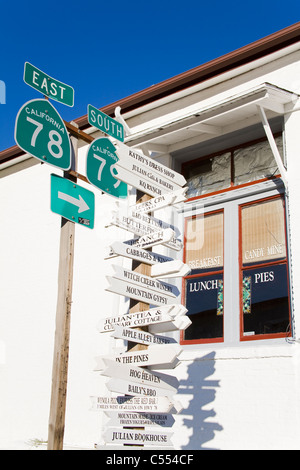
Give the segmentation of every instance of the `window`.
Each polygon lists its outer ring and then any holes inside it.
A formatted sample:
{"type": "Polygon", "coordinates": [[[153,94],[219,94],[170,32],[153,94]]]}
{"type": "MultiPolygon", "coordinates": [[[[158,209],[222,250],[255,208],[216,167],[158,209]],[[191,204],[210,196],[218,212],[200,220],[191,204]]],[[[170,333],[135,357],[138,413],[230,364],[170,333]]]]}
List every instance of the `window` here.
{"type": "Polygon", "coordinates": [[[186,219],[185,261],[192,270],[190,275],[185,278],[184,285],[185,304],[188,310],[187,314],[192,321],[192,326],[186,330],[182,339],[183,344],[203,341],[201,342],[223,341],[223,244],[224,234],[223,222],[224,216],[223,211],[219,211],[186,219]]]}
{"type": "MultiPolygon", "coordinates": [[[[249,144],[230,149],[227,151],[200,158],[187,163],[183,164],[183,173],[187,181],[188,188],[188,197],[192,198],[223,190],[230,189],[234,187],[267,178],[271,178],[278,173],[278,169],[268,142],[266,139],[260,139],[249,144]]],[[[275,140],[281,156],[283,152],[283,140],[281,135],[278,135],[275,140]]]]}
{"type": "MultiPolygon", "coordinates": [[[[191,326],[181,333],[181,344],[225,343],[236,344],[242,341],[282,338],[291,335],[291,322],[285,203],[281,181],[276,177],[270,177],[278,172],[271,151],[266,141],[261,140],[195,162],[192,175],[192,163],[184,164],[196,186],[190,186],[190,199],[185,205],[185,230],[184,261],[191,269],[190,274],[183,279],[183,288],[182,301],[188,310],[187,315],[192,321],[191,326]]],[[[277,136],[277,145],[281,146],[282,138],[277,136]]]]}
{"type": "Polygon", "coordinates": [[[282,197],[273,198],[240,206],[241,251],[240,255],[241,265],[241,339],[245,340],[251,337],[273,337],[285,335],[288,330],[290,319],[288,276],[285,225],[285,214],[284,201],[282,197]]]}

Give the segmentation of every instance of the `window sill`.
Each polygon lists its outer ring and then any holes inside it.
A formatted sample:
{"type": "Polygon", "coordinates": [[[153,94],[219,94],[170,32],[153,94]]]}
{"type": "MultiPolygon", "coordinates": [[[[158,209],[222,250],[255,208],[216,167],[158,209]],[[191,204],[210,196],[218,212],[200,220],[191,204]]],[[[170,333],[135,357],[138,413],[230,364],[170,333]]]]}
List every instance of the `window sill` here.
{"type": "Polygon", "coordinates": [[[245,359],[264,359],[278,357],[293,357],[298,350],[299,344],[294,342],[291,338],[287,342],[285,338],[271,340],[273,339],[242,343],[238,343],[234,345],[226,346],[223,344],[214,344],[182,345],[182,352],[179,357],[180,361],[211,360],[222,360],[245,359]]]}

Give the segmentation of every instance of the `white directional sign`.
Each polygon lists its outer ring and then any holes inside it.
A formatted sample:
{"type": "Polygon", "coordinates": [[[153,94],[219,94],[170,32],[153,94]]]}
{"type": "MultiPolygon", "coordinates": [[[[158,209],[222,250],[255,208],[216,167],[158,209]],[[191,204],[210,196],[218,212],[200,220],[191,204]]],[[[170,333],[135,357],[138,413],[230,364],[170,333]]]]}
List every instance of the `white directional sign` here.
{"type": "Polygon", "coordinates": [[[149,190],[152,195],[161,195],[176,191],[180,189],[180,186],[162,176],[158,175],[154,172],[143,166],[138,163],[123,160],[119,160],[116,164],[117,178],[126,183],[130,185],[139,189],[143,188],[143,190],[147,195],[149,190]]]}
{"type": "Polygon", "coordinates": [[[132,246],[128,244],[116,241],[112,243],[108,254],[105,258],[106,260],[115,256],[123,256],[130,259],[134,259],[140,262],[151,265],[157,264],[164,263],[168,261],[173,261],[173,259],[169,257],[163,255],[148,251],[138,247],[132,246]]]}
{"type": "Polygon", "coordinates": [[[158,428],[172,427],[175,421],[173,415],[165,413],[157,414],[151,413],[129,412],[121,412],[104,412],[110,419],[107,425],[111,427],[116,426],[122,426],[145,427],[160,427],[158,428]]]}
{"type": "Polygon", "coordinates": [[[180,294],[180,292],[177,287],[173,285],[150,277],[145,275],[122,267],[118,265],[113,265],[112,267],[114,270],[114,278],[121,280],[130,284],[136,285],[142,288],[146,288],[157,293],[162,293],[167,296],[173,298],[173,303],[180,294]]]}
{"type": "Polygon", "coordinates": [[[130,147],[118,141],[115,145],[117,154],[121,162],[125,162],[124,164],[125,166],[127,162],[127,166],[134,163],[147,169],[154,174],[166,179],[173,183],[182,187],[186,184],[186,179],[180,174],[176,172],[155,160],[151,158],[146,156],[139,150],[130,147]]]}
{"type": "MultiPolygon", "coordinates": [[[[145,228],[149,231],[149,227],[152,227],[154,231],[159,230],[170,228],[174,231],[176,236],[180,236],[180,232],[179,229],[175,226],[165,222],[162,220],[146,214],[133,211],[129,211],[131,212],[130,216],[134,221],[145,224],[145,228]]],[[[124,216],[128,219],[127,215],[124,216]]]]}
{"type": "Polygon", "coordinates": [[[174,319],[170,322],[168,322],[158,325],[153,325],[149,326],[149,331],[154,334],[156,334],[179,330],[184,330],[188,328],[191,325],[192,321],[186,316],[181,316],[183,317],[178,317],[174,319]]]}
{"type": "Polygon", "coordinates": [[[129,328],[121,326],[115,325],[114,330],[111,335],[111,336],[116,338],[121,339],[128,341],[132,341],[136,343],[148,345],[155,345],[164,344],[177,343],[173,338],[164,337],[166,336],[153,335],[149,333],[142,330],[129,328]]]}
{"type": "Polygon", "coordinates": [[[153,308],[143,311],[131,313],[126,314],[113,317],[107,317],[100,320],[98,325],[98,329],[100,333],[110,332],[114,331],[114,327],[117,325],[124,327],[140,327],[163,322],[167,322],[172,321],[173,317],[170,313],[174,311],[175,307],[178,312],[177,304],[176,306],[171,304],[172,305],[162,306],[157,308],[153,308]]]}
{"type": "Polygon", "coordinates": [[[171,400],[167,397],[143,397],[121,396],[115,397],[99,396],[97,397],[90,397],[92,402],[92,410],[96,411],[100,410],[105,411],[130,411],[141,412],[174,413],[180,413],[182,409],[181,403],[176,400],[171,400]]]}
{"type": "Polygon", "coordinates": [[[125,395],[154,397],[163,396],[169,396],[171,397],[177,392],[166,389],[159,388],[154,385],[141,385],[134,382],[117,378],[111,378],[106,384],[109,391],[119,393],[124,393],[125,395]]]}
{"type": "Polygon", "coordinates": [[[110,276],[106,276],[109,283],[108,287],[104,290],[136,300],[144,302],[156,306],[160,306],[169,305],[174,303],[174,297],[167,295],[163,292],[159,292],[151,291],[145,287],[140,287],[134,284],[131,284],[127,282],[110,276]]]}
{"type": "MultiPolygon", "coordinates": [[[[125,216],[123,216],[118,213],[114,213],[112,219],[111,224],[115,225],[136,234],[140,236],[147,235],[162,229],[153,227],[153,225],[148,224],[137,219],[125,216]]],[[[174,230],[173,232],[173,237],[167,242],[163,242],[162,244],[177,251],[181,250],[183,246],[182,241],[176,238],[174,230]]],[[[173,230],[171,227],[162,230],[173,230]]]]}
{"type": "Polygon", "coordinates": [[[158,278],[169,278],[186,276],[191,270],[191,268],[186,264],[185,264],[179,260],[174,260],[168,262],[157,264],[156,265],[151,267],[151,277],[158,278]]]}
{"type": "MultiPolygon", "coordinates": [[[[130,351],[111,358],[118,364],[133,365],[144,366],[171,363],[178,357],[182,350],[176,343],[176,345],[172,345],[156,346],[150,346],[147,350],[137,351],[130,351]]],[[[95,371],[101,371],[105,369],[106,365],[104,360],[110,358],[105,356],[99,356],[95,358],[96,362],[95,371]]]]}
{"type": "Polygon", "coordinates": [[[147,201],[134,205],[130,207],[130,212],[142,213],[146,213],[154,211],[172,205],[185,201],[187,197],[186,194],[188,187],[186,187],[170,193],[155,197],[147,201]]]}
{"type": "Polygon", "coordinates": [[[139,178],[130,171],[126,169],[121,167],[117,163],[115,166],[116,174],[116,178],[126,184],[130,185],[146,194],[154,197],[162,195],[167,191],[156,185],[153,181],[151,182],[145,179],[139,178]]]}
{"type": "Polygon", "coordinates": [[[168,390],[175,394],[179,386],[179,381],[175,377],[165,374],[157,372],[153,372],[141,367],[130,365],[119,364],[114,359],[105,358],[101,360],[105,366],[105,368],[100,374],[112,378],[118,378],[124,380],[131,381],[132,383],[136,383],[140,385],[144,385],[155,386],[156,388],[160,388],[164,390],[168,390]]]}
{"type": "Polygon", "coordinates": [[[153,446],[172,445],[171,438],[173,434],[172,432],[159,431],[153,430],[144,430],[124,429],[116,427],[107,428],[103,436],[106,443],[110,443],[137,444],[145,444],[153,446]]]}

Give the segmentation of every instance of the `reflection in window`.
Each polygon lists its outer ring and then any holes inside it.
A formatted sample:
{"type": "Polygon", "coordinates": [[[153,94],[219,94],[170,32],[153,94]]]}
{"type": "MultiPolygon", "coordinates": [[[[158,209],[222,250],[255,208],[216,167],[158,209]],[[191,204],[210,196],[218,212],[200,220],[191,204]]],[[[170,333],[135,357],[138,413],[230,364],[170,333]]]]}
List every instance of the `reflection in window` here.
{"type": "Polygon", "coordinates": [[[267,335],[285,335],[289,329],[290,319],[288,278],[286,247],[284,201],[280,196],[241,207],[241,218],[242,240],[241,246],[242,290],[242,339],[248,339],[259,336],[268,337],[267,335]]]}
{"type": "Polygon", "coordinates": [[[224,215],[222,210],[193,217],[187,219],[186,224],[185,237],[186,241],[185,248],[185,261],[192,270],[190,275],[185,278],[185,303],[188,310],[187,314],[192,321],[191,326],[183,333],[182,338],[183,342],[198,342],[219,341],[223,341],[223,242],[224,238],[223,229],[223,222],[224,215]]]}
{"type": "Polygon", "coordinates": [[[185,340],[214,339],[223,337],[223,274],[214,274],[214,275],[194,277],[186,280],[186,308],[189,310],[187,314],[192,321],[192,325],[185,331],[185,340]]]}
{"type": "MultiPolygon", "coordinates": [[[[267,140],[262,139],[254,143],[237,147],[222,153],[214,154],[210,156],[200,158],[184,164],[182,170],[187,182],[189,198],[197,197],[202,195],[227,189],[233,187],[267,178],[271,178],[278,175],[279,171],[271,149],[267,140]]],[[[275,138],[276,143],[279,153],[283,158],[283,140],[281,135],[275,138]]]]}

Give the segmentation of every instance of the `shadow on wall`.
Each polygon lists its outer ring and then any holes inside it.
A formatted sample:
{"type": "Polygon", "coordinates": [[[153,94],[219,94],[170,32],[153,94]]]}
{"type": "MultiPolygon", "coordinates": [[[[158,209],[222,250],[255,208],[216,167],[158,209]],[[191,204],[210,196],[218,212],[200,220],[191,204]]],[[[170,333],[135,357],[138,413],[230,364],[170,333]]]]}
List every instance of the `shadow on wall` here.
{"type": "Polygon", "coordinates": [[[220,424],[209,420],[216,416],[213,405],[219,384],[219,380],[210,380],[209,377],[213,375],[215,370],[215,353],[211,353],[195,361],[188,366],[187,371],[188,376],[187,380],[181,380],[177,395],[191,395],[191,399],[188,408],[182,410],[182,415],[184,415],[183,423],[187,429],[192,429],[192,433],[189,438],[189,442],[181,449],[194,450],[217,450],[212,447],[203,445],[208,441],[212,441],[217,431],[221,431],[223,428],[220,424]]]}

